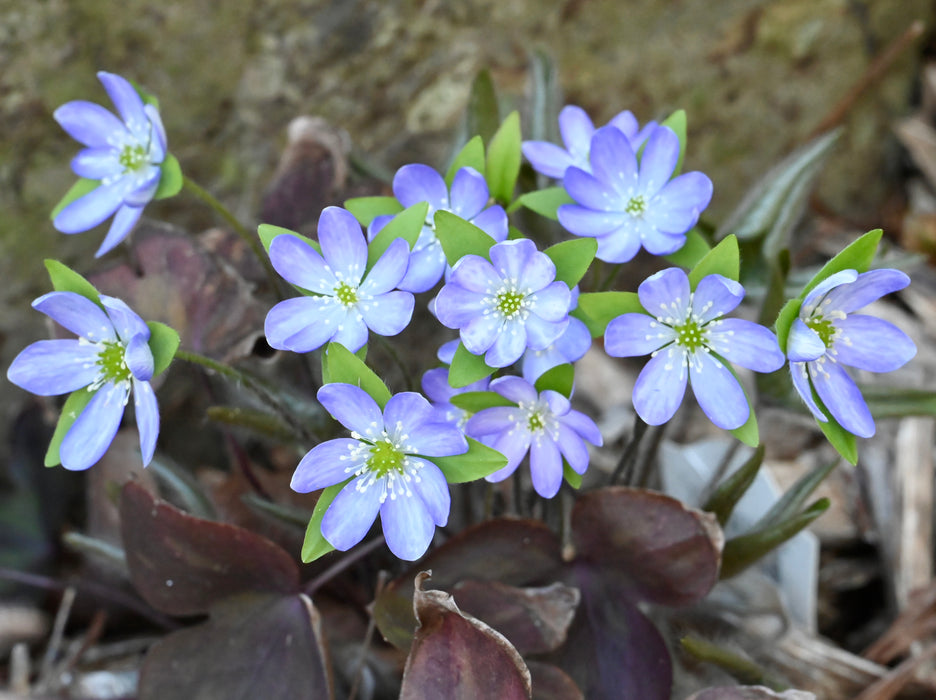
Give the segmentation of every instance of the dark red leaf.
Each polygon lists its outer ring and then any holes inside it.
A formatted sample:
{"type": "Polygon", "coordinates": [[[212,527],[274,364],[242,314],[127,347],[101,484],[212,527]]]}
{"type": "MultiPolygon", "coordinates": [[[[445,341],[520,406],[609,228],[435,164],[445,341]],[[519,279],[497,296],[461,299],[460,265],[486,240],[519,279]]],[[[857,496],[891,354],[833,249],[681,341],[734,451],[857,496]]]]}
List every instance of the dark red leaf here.
{"type": "Polygon", "coordinates": [[[493,581],[466,581],[456,584],[452,592],[454,599],[461,610],[485,622],[506,636],[521,655],[549,653],[563,644],[580,598],[578,590],[559,583],[539,588],[519,588],[493,581]]]}
{"type": "Polygon", "coordinates": [[[137,483],[129,482],[122,490],[120,509],[122,539],[133,584],[144,599],[157,610],[172,615],[204,614],[214,604],[231,595],[248,592],[296,593],[299,585],[298,566],[289,554],[267,539],[235,526],[195,518],[154,497],[137,483]]]}
{"type": "Polygon", "coordinates": [[[416,577],[414,605],[419,624],[405,668],[400,696],[401,700],[423,700],[427,698],[444,698],[448,700],[476,700],[480,698],[496,698],[500,700],[529,699],[531,695],[531,679],[529,671],[518,653],[503,636],[479,620],[462,614],[449,594],[436,590],[422,591],[422,583],[430,575],[424,571],[416,577]]]}
{"type": "Polygon", "coordinates": [[[584,494],[578,498],[572,512],[572,537],[578,561],[588,562],[597,570],[604,570],[619,585],[626,587],[626,595],[636,601],[646,601],[672,606],[691,604],[705,596],[717,581],[723,540],[721,531],[712,515],[688,508],[678,500],[654,491],[624,487],[609,487],[584,494]]]}
{"type": "Polygon", "coordinates": [[[259,698],[288,698],[292,700],[319,700],[333,697],[326,661],[327,654],[321,643],[319,615],[306,595],[245,594],[227,599],[212,608],[210,619],[205,623],[170,634],[155,644],[148,653],[141,671],[139,690],[139,700],[162,700],[173,698],[192,700],[255,700],[259,698]]]}
{"type": "Polygon", "coordinates": [[[526,661],[531,674],[533,687],[533,700],[584,700],[584,695],[572,679],[563,671],[554,665],[533,661],[526,661]]]}

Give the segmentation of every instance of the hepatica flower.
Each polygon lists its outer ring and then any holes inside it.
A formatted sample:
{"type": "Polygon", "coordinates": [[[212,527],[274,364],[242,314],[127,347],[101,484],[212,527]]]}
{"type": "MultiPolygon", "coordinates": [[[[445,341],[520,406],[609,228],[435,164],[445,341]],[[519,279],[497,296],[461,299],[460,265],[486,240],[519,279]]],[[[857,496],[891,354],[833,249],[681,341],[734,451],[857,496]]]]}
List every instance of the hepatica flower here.
{"type": "Polygon", "coordinates": [[[726,360],[759,372],[771,372],[780,368],[786,360],[773,333],[758,324],[741,319],[722,317],[741,302],[745,291],[740,284],[721,275],[713,274],[702,279],[694,292],[690,292],[689,278],[680,268],[669,268],[649,277],[638,288],[639,301],[647,313],[628,313],[611,320],[605,332],[605,349],[610,356],[625,357],[651,354],[651,358],[638,376],[633,395],[634,407],[639,416],[650,425],[662,425],[674,415],[683,398],[688,380],[702,409],[715,425],[728,430],[742,426],[749,416],[750,409],[742,387],[726,366],[726,360]]]}
{"type": "Polygon", "coordinates": [[[793,382],[797,391],[817,420],[827,423],[828,417],[813,399],[812,388],[834,419],[848,431],[860,437],[871,437],[876,430],[869,410],[858,388],[843,366],[875,372],[887,372],[901,367],[916,355],[916,347],[907,335],[887,321],[856,312],[884,295],[904,288],[911,282],[907,275],[895,269],[879,269],[859,274],[854,270],[843,270],[828,277],[807,295],[789,333],[787,350],[793,382]]]}
{"type": "MultiPolygon", "coordinates": [[[[426,291],[438,283],[446,269],[446,260],[442,247],[435,234],[434,216],[436,211],[448,211],[466,220],[485,231],[496,242],[506,240],[508,233],[507,214],[499,204],[488,207],[489,191],[485,178],[473,168],[463,167],[455,174],[450,192],[444,180],[434,169],[422,164],[410,164],[398,169],[392,184],[394,195],[404,208],[426,201],[429,205],[425,223],[413,248],[410,266],[399,288],[416,293],[426,291]]],[[[380,216],[375,218],[368,230],[368,236],[372,239],[394,217],[380,216]]]]}
{"type": "Polygon", "coordinates": [[[574,166],[567,170],[563,181],[568,194],[578,203],[562,205],[558,210],[559,222],[572,234],[597,238],[597,258],[609,262],[618,263],[632,260],[642,245],[650,254],[663,255],[673,253],[685,244],[685,235],[696,223],[702,210],[709,204],[713,190],[711,180],[701,172],[685,173],[671,179],[679,158],[680,150],[679,139],[671,129],[662,126],[653,130],[647,140],[639,163],[634,148],[621,130],[608,126],[597,130],[592,138],[590,152],[591,173],[574,166]]]}
{"type": "MultiPolygon", "coordinates": [[[[562,179],[568,167],[575,166],[586,171],[591,171],[589,157],[592,136],[595,132],[595,127],[585,111],[578,106],[568,105],[561,110],[559,116],[559,129],[566,149],[549,142],[539,141],[527,141],[522,144],[522,152],[537,172],[552,178],[562,179]]],[[[626,138],[636,152],[657,126],[656,122],[650,121],[641,129],[637,120],[630,111],[623,111],[610,120],[608,125],[618,129],[626,138]]]]}
{"type": "Polygon", "coordinates": [[[471,415],[468,411],[455,406],[451,401],[453,396],[467,392],[486,391],[491,380],[487,377],[460,388],[453,388],[449,382],[449,368],[434,368],[424,373],[421,382],[423,393],[431,401],[433,408],[438,412],[439,420],[462,429],[471,415]]]}
{"type": "Polygon", "coordinates": [[[11,382],[37,395],[53,396],[82,390],[94,393],[90,401],[74,422],[61,443],[60,454],[62,465],[69,470],[86,470],[103,456],[118,430],[129,396],[133,393],[136,418],[144,467],[149,463],[153,455],[159,429],[159,415],[155,395],[149,382],[154,370],[154,357],[148,345],[150,330],[140,317],[121,300],[103,295],[99,296],[103,309],[87,298],[72,292],[52,292],[35,300],[32,306],[80,337],[73,339],[42,340],[29,345],[14,360],[6,374],[11,382]]]}
{"type": "Polygon", "coordinates": [[[563,476],[563,457],[577,474],[583,474],[588,467],[589,457],[586,442],[601,446],[602,437],[594,421],[584,414],[571,408],[569,400],[558,392],[547,390],[540,393],[526,380],[518,377],[507,376],[493,380],[489,388],[511,401],[517,406],[501,406],[483,409],[470,418],[465,428],[467,434],[498,450],[508,458],[508,465],[485,478],[493,483],[505,479],[516,470],[525,455],[529,452],[531,473],[534,488],[543,498],[552,498],[558,492],[563,476]]]}
{"type": "Polygon", "coordinates": [[[144,207],[155,195],[160,181],[162,164],[167,155],[166,135],[159,113],[153,105],[145,104],[131,83],[116,74],[98,72],[98,77],[117,110],[119,117],[99,105],[86,101],[71,101],[54,111],[54,117],[67,133],[85,146],[71,162],[72,170],[80,177],[101,182],[99,186],[68,204],[54,217],[53,224],[61,232],[71,234],[87,231],[114,215],[112,225],[95,256],[100,256],[111,250],[127,236],[140,217],[144,207]]]}
{"type": "Polygon", "coordinates": [[[461,341],[472,355],[485,355],[485,362],[492,367],[505,367],[517,361],[527,348],[544,349],[557,339],[566,328],[571,300],[570,290],[565,283],[555,280],[556,268],[548,256],[536,250],[535,244],[526,238],[498,243],[490,248],[490,261],[477,255],[465,255],[454,267],[450,279],[441,289],[435,301],[434,310],[440,322],[447,327],[460,330],[461,341]]]}
{"type": "MultiPolygon", "coordinates": [[[[568,325],[559,337],[544,349],[535,350],[528,348],[525,352],[522,359],[522,373],[525,379],[533,383],[546,371],[562,364],[573,363],[582,358],[591,346],[592,338],[587,326],[580,320],[570,316],[568,325]]],[[[577,306],[579,293],[578,285],[571,290],[571,299],[570,310],[577,306]]]]}
{"type": "Polygon", "coordinates": [[[321,525],[322,536],[335,548],[344,551],[355,545],[365,536],[379,513],[388,548],[399,558],[413,561],[424,554],[432,539],[435,527],[446,525],[451,503],[448,485],[442,472],[430,459],[466,453],[468,444],[460,428],[437,421],[437,415],[424,397],[414,392],[397,393],[387,403],[383,412],[368,394],[354,385],[335,383],[322,386],[316,397],[330,414],[351,432],[351,437],[331,440],[315,446],[299,463],[291,483],[293,490],[305,493],[348,481],[325,512],[321,525]]]}
{"type": "Polygon", "coordinates": [[[282,234],[273,239],[269,252],[272,265],[281,276],[289,282],[314,294],[288,299],[277,304],[269,311],[265,323],[265,332],[271,347],[298,352],[309,352],[332,340],[355,352],[366,344],[369,330],[379,335],[392,336],[401,332],[409,323],[415,305],[412,293],[395,290],[405,274],[409,258],[409,247],[404,239],[395,239],[366,275],[368,247],[359,224],[350,212],[337,207],[326,207],[319,218],[318,234],[322,255],[299,238],[282,234]]]}

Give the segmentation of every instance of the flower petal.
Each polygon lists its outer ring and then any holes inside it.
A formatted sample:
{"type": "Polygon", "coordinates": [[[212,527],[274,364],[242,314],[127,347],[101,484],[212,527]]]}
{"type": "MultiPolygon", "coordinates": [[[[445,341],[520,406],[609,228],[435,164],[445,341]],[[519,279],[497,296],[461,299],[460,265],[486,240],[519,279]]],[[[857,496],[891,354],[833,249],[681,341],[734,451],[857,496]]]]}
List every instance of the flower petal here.
{"type": "Polygon", "coordinates": [[[341,383],[332,383],[323,385],[317,392],[317,399],[328,412],[346,428],[371,440],[383,438],[384,422],[382,412],[373,398],[362,389],[354,385],[341,383]]]}
{"type": "Polygon", "coordinates": [[[437,284],[444,274],[447,264],[443,248],[437,241],[429,245],[417,249],[410,255],[405,275],[398,286],[402,290],[414,293],[421,293],[429,290],[437,284]]]}
{"type": "Polygon", "coordinates": [[[41,396],[52,396],[73,392],[94,383],[98,376],[100,369],[97,363],[99,348],[75,339],[40,340],[28,346],[16,356],[7,371],[7,378],[14,384],[34,394],[41,396]]]}
{"type": "Polygon", "coordinates": [[[528,289],[534,292],[541,291],[556,280],[556,267],[549,255],[536,251],[526,259],[518,275],[518,286],[522,289],[528,289]]]}
{"type": "Polygon", "coordinates": [[[631,216],[618,228],[605,235],[597,236],[598,247],[596,258],[605,262],[616,263],[628,262],[639,252],[641,245],[641,237],[637,231],[632,217],[631,216]]]}
{"type": "Polygon", "coordinates": [[[155,449],[159,431],[160,419],[157,402],[154,391],[148,381],[141,381],[135,378],[132,380],[135,414],[139,435],[143,467],[147,466],[152,459],[155,449]]]}
{"type": "Polygon", "coordinates": [[[509,226],[507,214],[501,205],[494,205],[484,210],[470,221],[471,223],[480,228],[497,242],[501,242],[507,239],[509,232],[509,226]]]}
{"type": "Polygon", "coordinates": [[[522,402],[527,403],[536,401],[538,397],[538,393],[533,385],[524,379],[513,376],[504,376],[496,379],[491,382],[489,388],[505,398],[511,401],[518,403],[522,402]]]}
{"type": "Polygon", "coordinates": [[[382,526],[387,545],[391,552],[400,559],[413,561],[424,555],[432,540],[435,529],[435,524],[422,498],[413,492],[408,495],[391,495],[385,500],[380,509],[382,526]]]}
{"type": "Polygon", "coordinates": [[[693,314],[699,318],[702,323],[707,323],[735,309],[740,304],[746,292],[741,284],[719,274],[711,274],[702,279],[697,286],[694,295],[693,314]]]}
{"type": "Polygon", "coordinates": [[[489,261],[477,255],[466,255],[457,262],[453,268],[452,274],[449,280],[449,284],[457,285],[469,291],[481,294],[491,294],[501,285],[502,281],[497,271],[489,261]]]}
{"type": "Polygon", "coordinates": [[[827,349],[817,332],[807,326],[799,317],[793,321],[788,335],[787,348],[787,354],[791,362],[808,362],[816,360],[823,356],[827,349]]]}
{"type": "Polygon", "coordinates": [[[104,255],[114,248],[128,236],[141,217],[143,211],[143,207],[133,206],[124,203],[117,209],[113,220],[107,234],[95,254],[95,257],[100,257],[104,255]]]}
{"type": "Polygon", "coordinates": [[[466,349],[473,354],[480,355],[486,352],[490,349],[504,329],[504,324],[502,320],[496,318],[492,315],[476,316],[460,329],[460,338],[466,349]]]}
{"type": "Polygon", "coordinates": [[[639,122],[630,110],[625,110],[614,116],[608,123],[608,125],[616,127],[625,134],[632,143],[639,130],[639,122]]]}
{"type": "Polygon", "coordinates": [[[769,329],[750,321],[734,318],[729,318],[718,322],[716,327],[708,333],[709,346],[723,358],[741,366],[759,372],[772,372],[780,369],[787,360],[779,347],[776,337],[769,329]]]}
{"type": "Polygon", "coordinates": [[[86,148],[79,152],[71,161],[71,167],[74,173],[80,177],[95,180],[100,180],[109,176],[118,174],[123,171],[123,167],[118,161],[116,151],[110,147],[98,147],[94,148],[86,148]]]}
{"type": "Polygon", "coordinates": [[[338,207],[332,206],[324,208],[320,216],[318,226],[318,238],[321,245],[323,257],[339,281],[344,281],[354,287],[358,287],[365,270],[368,254],[367,245],[360,225],[351,213],[338,207]]]}
{"type": "Polygon", "coordinates": [[[567,171],[563,180],[563,184],[569,195],[577,202],[587,209],[605,212],[623,212],[627,204],[617,191],[581,168],[572,168],[567,171]]]}
{"type": "Polygon", "coordinates": [[[560,112],[558,120],[561,137],[570,155],[577,161],[583,160],[588,155],[592,137],[595,131],[593,122],[582,108],[574,105],[566,105],[560,112]]]}
{"type": "Polygon", "coordinates": [[[554,345],[560,352],[566,362],[574,362],[582,358],[591,346],[592,338],[587,326],[580,320],[570,316],[568,325],[561,335],[555,341],[554,345]]]}
{"type": "Polygon", "coordinates": [[[120,299],[102,294],[100,300],[113,326],[122,342],[127,343],[137,336],[142,336],[144,340],[148,340],[150,336],[149,328],[139,315],[134,312],[127,304],[120,299]]]}
{"type": "Polygon", "coordinates": [[[489,192],[487,184],[483,176],[476,169],[469,167],[463,167],[457,171],[452,182],[449,198],[451,212],[467,220],[472,219],[480,213],[487,203],[489,198],[489,192]]]}
{"type": "Polygon", "coordinates": [[[613,357],[635,357],[649,354],[655,351],[674,340],[676,335],[672,328],[660,323],[651,316],[641,313],[626,313],[611,320],[606,328],[604,345],[606,353],[613,357]]]}
{"type": "Polygon", "coordinates": [[[584,474],[587,469],[589,462],[589,455],[588,450],[582,438],[569,426],[560,423],[557,438],[557,444],[563,456],[575,472],[579,474],[584,474]]]}
{"type": "MultiPolygon", "coordinates": [[[[485,362],[491,367],[507,367],[520,359],[527,345],[528,335],[524,324],[518,321],[505,323],[503,328],[485,354],[485,362]]],[[[463,342],[468,346],[463,336],[463,342]]]]}
{"type": "Polygon", "coordinates": [[[658,230],[654,224],[646,218],[635,219],[635,227],[639,233],[641,244],[648,253],[659,256],[672,254],[682,248],[685,244],[686,238],[683,234],[672,235],[658,230]]]}
{"type": "Polygon", "coordinates": [[[501,433],[489,444],[492,448],[502,453],[508,460],[508,464],[502,469],[487,477],[488,481],[498,481],[510,475],[519,465],[530,448],[531,436],[525,425],[516,430],[501,433]]]}
{"type": "Polygon", "coordinates": [[[476,292],[467,290],[455,282],[443,286],[435,300],[435,313],[440,323],[448,328],[457,329],[465,327],[472,321],[482,316],[484,311],[483,301],[485,296],[476,292]]]}
{"type": "Polygon", "coordinates": [[[815,401],[813,395],[813,390],[809,381],[807,371],[807,364],[803,362],[792,362],[791,360],[790,365],[791,379],[795,389],[810,411],[816,419],[821,422],[827,422],[828,418],[819,407],[815,401]]]}
{"type": "Polygon", "coordinates": [[[307,493],[338,484],[350,478],[356,470],[365,464],[370,452],[360,441],[349,438],[338,438],[317,444],[304,456],[298,465],[291,480],[290,488],[299,493],[307,493]]]}
{"type": "Polygon", "coordinates": [[[556,281],[541,289],[529,298],[532,303],[529,308],[532,314],[546,321],[555,322],[561,322],[567,318],[572,301],[570,290],[564,282],[556,281]]]}
{"type": "Polygon", "coordinates": [[[696,398],[703,411],[715,425],[726,430],[731,430],[741,427],[747,420],[750,414],[750,407],[744,392],[737,380],[727,367],[709,353],[696,351],[689,363],[690,371],[690,382],[696,398]]]}
{"type": "Polygon", "coordinates": [[[89,299],[74,292],[49,292],[32,302],[33,307],[60,325],[76,334],[94,342],[107,341],[116,341],[117,335],[110,319],[100,307],[89,299]]]}
{"type": "Polygon", "coordinates": [[[497,272],[503,279],[512,280],[519,280],[523,271],[531,257],[539,254],[533,241],[526,239],[517,239],[502,242],[494,245],[490,250],[490,257],[491,263],[497,272]]]}
{"type": "Polygon", "coordinates": [[[97,77],[104,87],[122,119],[131,132],[135,133],[149,124],[149,120],[144,110],[144,104],[139,94],[130,82],[118,75],[99,70],[97,77]]]}
{"type": "Polygon", "coordinates": [[[564,204],[559,207],[557,213],[560,224],[571,233],[580,236],[595,237],[607,234],[617,229],[632,218],[628,213],[614,211],[598,211],[574,204],[564,204]]]}
{"type": "Polygon", "coordinates": [[[154,105],[150,104],[144,104],[144,111],[153,129],[153,137],[150,148],[150,154],[151,162],[156,163],[162,163],[165,157],[167,146],[167,139],[165,129],[158,111],[154,105]]]}
{"type": "Polygon", "coordinates": [[[444,475],[438,467],[430,461],[411,457],[409,461],[423,465],[415,474],[410,486],[422,500],[426,509],[436,526],[442,527],[447,524],[451,506],[451,497],[449,487],[444,475]]]}
{"type": "Polygon", "coordinates": [[[813,385],[823,403],[838,423],[848,431],[859,437],[872,437],[875,432],[874,421],[860,391],[843,367],[833,362],[817,362],[807,364],[813,385]]]}
{"type": "MultiPolygon", "coordinates": [[[[384,421],[388,431],[391,435],[400,434],[408,434],[426,422],[431,420],[432,412],[432,407],[426,398],[417,392],[401,392],[391,397],[384,408],[384,421]]],[[[412,450],[413,454],[419,450],[412,450]]]]}
{"type": "Polygon", "coordinates": [[[663,231],[674,233],[684,233],[696,223],[700,214],[710,203],[713,192],[713,185],[711,180],[701,172],[690,172],[678,176],[667,183],[649,202],[645,216],[663,231]]]}
{"type": "Polygon", "coordinates": [[[333,294],[338,282],[332,270],[320,254],[309,245],[296,237],[284,234],[274,237],[269,248],[269,257],[274,269],[289,283],[310,291],[322,294],[333,294]]]}
{"type": "Polygon", "coordinates": [[[357,312],[352,310],[347,315],[343,321],[338,327],[338,331],[331,340],[344,346],[352,352],[356,352],[367,343],[368,337],[368,328],[364,321],[362,316],[357,312]]]}
{"type": "Polygon", "coordinates": [[[448,208],[449,199],[448,192],[444,179],[431,167],[421,164],[411,164],[401,167],[395,174],[392,185],[393,191],[400,204],[405,208],[421,202],[428,202],[430,206],[429,211],[430,216],[435,210],[448,208]]]}
{"type": "Polygon", "coordinates": [[[625,135],[615,127],[607,126],[596,131],[591,140],[590,160],[592,167],[592,171],[597,178],[615,189],[619,195],[627,201],[640,193],[638,186],[638,167],[636,155],[625,135]]]}
{"type": "Polygon", "coordinates": [[[848,313],[858,310],[887,294],[900,290],[909,285],[910,279],[905,273],[894,269],[878,269],[859,274],[853,283],[837,287],[830,292],[827,298],[830,308],[848,313]]]}
{"type": "Polygon", "coordinates": [[[682,401],[688,377],[685,367],[686,362],[684,351],[671,345],[651,358],[638,376],[633,393],[633,405],[638,414],[648,425],[661,425],[672,418],[682,401]]]}
{"type": "Polygon", "coordinates": [[[143,382],[148,382],[152,377],[154,370],[154,359],[146,338],[141,334],[133,337],[126,347],[125,358],[126,364],[132,375],[133,379],[143,382]]]}
{"type": "Polygon", "coordinates": [[[552,498],[557,494],[562,483],[563,473],[562,460],[559,449],[553,441],[544,435],[532,441],[530,462],[532,482],[535,491],[543,498],[552,498]]]}
{"type": "MultiPolygon", "coordinates": [[[[468,451],[469,446],[461,429],[446,422],[432,421],[426,421],[410,430],[408,444],[413,448],[407,452],[427,457],[443,457],[463,454],[468,451]]],[[[430,416],[434,414],[430,406],[430,416]]]]}
{"type": "Polygon", "coordinates": [[[115,135],[123,135],[127,133],[124,125],[113,113],[101,106],[87,101],[78,100],[66,103],[55,110],[53,117],[70,136],[84,145],[92,148],[109,146],[109,139],[115,135]]]}
{"type": "Polygon", "coordinates": [[[358,307],[364,322],[370,330],[381,336],[393,336],[403,331],[409,323],[412,317],[414,306],[414,298],[412,293],[401,291],[393,291],[358,303],[358,307]]]}
{"type": "Polygon", "coordinates": [[[465,426],[465,431],[467,435],[475,439],[479,439],[485,436],[511,431],[515,427],[519,411],[518,407],[504,406],[497,406],[483,409],[471,416],[465,426]]]}
{"type": "Polygon", "coordinates": [[[410,260],[410,250],[406,240],[397,238],[393,241],[375,263],[360,286],[359,290],[362,294],[373,295],[383,294],[397,287],[407,272],[407,267],[410,260]]]}
{"type": "Polygon", "coordinates": [[[346,551],[361,541],[371,528],[380,509],[383,490],[383,483],[371,484],[359,490],[359,486],[372,478],[369,474],[364,474],[346,485],[337,495],[326,511],[321,524],[321,533],[330,544],[340,551],[346,551]]]}
{"type": "Polygon", "coordinates": [[[590,417],[583,413],[573,409],[560,419],[561,424],[569,426],[573,429],[584,439],[590,443],[600,447],[603,443],[602,435],[596,423],[590,417]]]}
{"type": "Polygon", "coordinates": [[[668,268],[653,275],[642,282],[638,288],[638,297],[645,310],[650,314],[669,323],[684,321],[690,306],[690,287],[688,278],[685,272],[678,268],[668,268]]]}
{"type": "Polygon", "coordinates": [[[119,180],[112,184],[100,186],[69,204],[60,211],[53,221],[54,227],[62,233],[72,234],[86,231],[98,225],[116,212],[123,203],[123,194],[124,184],[119,180]]]}
{"type": "Polygon", "coordinates": [[[640,161],[639,181],[638,188],[640,192],[649,198],[657,194],[670,179],[675,169],[680,153],[680,144],[678,136],[668,127],[662,126],[653,131],[647,140],[640,161]]]}
{"type": "Polygon", "coordinates": [[[568,152],[555,144],[543,141],[525,141],[522,145],[522,153],[530,163],[534,170],[548,177],[561,179],[569,166],[573,165],[573,158],[568,152]]]}
{"type": "Polygon", "coordinates": [[[917,351],[915,344],[903,331],[887,321],[862,314],[852,314],[843,319],[835,322],[836,327],[841,331],[841,335],[836,336],[831,353],[840,363],[861,369],[876,372],[885,372],[892,371],[902,366],[915,356],[917,351]]]}
{"type": "Polygon", "coordinates": [[[67,432],[60,447],[60,454],[63,467],[69,470],[84,470],[95,464],[107,450],[115,436],[123,415],[128,388],[126,383],[108,383],[98,390],[67,432]]]}
{"type": "MultiPolygon", "coordinates": [[[[564,319],[556,322],[550,321],[546,321],[534,313],[529,316],[526,320],[525,325],[527,336],[527,347],[536,350],[541,350],[547,348],[557,341],[566,329],[568,324],[568,319],[564,319]]],[[[562,364],[564,360],[563,358],[558,364],[562,364]]]]}
{"type": "Polygon", "coordinates": [[[852,269],[838,271],[822,281],[805,296],[801,309],[799,314],[801,318],[808,318],[816,307],[830,291],[837,287],[854,282],[858,277],[857,271],[852,269]]]}
{"type": "Polygon", "coordinates": [[[268,313],[265,320],[264,331],[268,342],[273,348],[300,353],[315,350],[333,338],[347,316],[347,310],[332,297],[299,297],[285,300],[276,304],[268,313]]]}

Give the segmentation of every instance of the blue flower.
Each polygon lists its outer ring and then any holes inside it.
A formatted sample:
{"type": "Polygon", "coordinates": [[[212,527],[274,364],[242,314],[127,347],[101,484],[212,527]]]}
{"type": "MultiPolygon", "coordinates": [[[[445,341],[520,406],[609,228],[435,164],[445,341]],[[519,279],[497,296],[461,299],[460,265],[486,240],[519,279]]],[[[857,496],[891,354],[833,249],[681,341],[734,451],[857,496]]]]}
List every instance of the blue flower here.
{"type": "MultiPolygon", "coordinates": [[[[589,154],[595,127],[585,111],[578,106],[568,105],[561,110],[559,116],[559,127],[565,149],[549,142],[539,141],[527,141],[522,144],[522,152],[537,172],[552,178],[562,179],[568,167],[575,166],[590,173],[589,154]]],[[[617,128],[627,139],[635,153],[657,127],[656,122],[650,121],[641,129],[637,120],[630,111],[623,111],[610,120],[608,125],[617,128]]]]}
{"type": "MultiPolygon", "coordinates": [[[[500,205],[487,206],[489,199],[489,190],[484,177],[473,168],[463,167],[455,174],[450,192],[442,176],[427,165],[410,164],[400,168],[394,176],[392,187],[395,196],[402,206],[407,207],[423,202],[429,204],[425,223],[413,249],[409,268],[399,288],[417,294],[431,289],[442,277],[447,265],[442,247],[435,234],[434,216],[436,211],[448,211],[462,218],[485,231],[496,243],[505,240],[508,234],[508,222],[506,213],[500,205]]],[[[394,216],[377,216],[368,228],[368,236],[371,241],[394,216]]]]}
{"type": "Polygon", "coordinates": [[[294,236],[280,235],[273,239],[269,252],[273,267],[287,281],[314,294],[285,300],[275,305],[266,316],[265,332],[271,347],[298,352],[309,352],[331,341],[340,343],[354,353],[367,343],[369,329],[378,335],[391,336],[398,334],[409,324],[414,306],[414,297],[410,292],[394,291],[406,273],[409,257],[409,247],[405,240],[396,238],[365,275],[369,248],[359,225],[351,213],[338,207],[326,207],[319,218],[318,236],[322,251],[321,255],[309,245],[294,236]]]}
{"type": "MultiPolygon", "coordinates": [[[[568,325],[561,335],[544,349],[535,350],[528,348],[525,352],[522,359],[522,374],[529,382],[533,383],[547,371],[562,364],[573,363],[581,359],[592,345],[592,337],[587,327],[581,320],[570,316],[568,325]]],[[[574,309],[577,305],[579,290],[577,285],[571,291],[571,300],[570,309],[574,309]]]]}
{"type": "Polygon", "coordinates": [[[536,250],[535,244],[526,238],[496,243],[490,250],[490,261],[477,255],[466,255],[454,266],[450,279],[441,289],[435,301],[434,310],[439,321],[448,328],[460,330],[460,338],[468,351],[476,355],[485,354],[485,362],[492,367],[505,367],[517,361],[527,348],[544,349],[556,340],[566,328],[571,300],[570,290],[564,282],[555,281],[556,267],[548,256],[536,250]]]}
{"type": "Polygon", "coordinates": [[[87,231],[114,215],[113,223],[95,256],[104,255],[123,240],[140,218],[144,207],[156,193],[161,177],[161,165],[166,156],[167,143],[165,131],[159,114],[154,106],[145,104],[131,83],[116,74],[98,72],[98,76],[119,114],[119,118],[100,105],[85,101],[70,101],[54,111],[54,117],[67,133],[85,146],[71,162],[72,169],[79,177],[100,181],[98,187],[65,206],[54,218],[53,225],[61,232],[71,234],[87,231]]]}
{"type": "Polygon", "coordinates": [[[509,464],[485,478],[491,482],[501,481],[513,473],[529,451],[532,482],[537,493],[544,498],[552,498],[558,492],[563,476],[563,458],[576,473],[583,474],[588,467],[589,457],[586,441],[598,446],[603,445],[599,429],[592,419],[580,412],[572,409],[569,400],[558,392],[547,390],[540,393],[526,380],[518,377],[507,376],[493,380],[489,388],[511,401],[517,403],[517,407],[503,406],[483,409],[470,418],[465,428],[468,435],[489,445],[506,456],[509,464]]]}
{"type": "Polygon", "coordinates": [[[661,425],[673,416],[682,401],[688,380],[702,409],[715,425],[728,430],[742,426],[749,417],[750,409],[742,387],[725,364],[726,360],[759,372],[773,372],[786,362],[775,336],[767,329],[750,321],[721,317],[738,306],[744,295],[744,289],[739,283],[718,274],[707,275],[691,293],[688,277],[681,269],[671,268],[655,274],[639,285],[639,301],[648,314],[628,313],[611,320],[605,332],[605,349],[610,356],[629,357],[651,354],[651,359],[639,374],[633,393],[634,407],[639,416],[650,425],[661,425]]]}
{"type": "Polygon", "coordinates": [[[899,368],[916,355],[916,347],[908,336],[889,322],[856,312],[884,295],[905,288],[910,282],[908,275],[893,269],[879,269],[859,274],[856,270],[843,270],[825,279],[806,296],[799,312],[790,329],[787,350],[794,387],[818,421],[827,422],[828,418],[813,398],[813,388],[834,419],[848,431],[860,437],[871,437],[875,431],[873,419],[860,391],[843,366],[875,372],[887,372],[899,368]]]}
{"type": "Polygon", "coordinates": [[[461,429],[440,422],[428,401],[416,392],[405,392],[394,395],[387,403],[383,412],[367,393],[354,385],[336,383],[323,385],[316,397],[330,414],[351,432],[351,437],[331,440],[317,445],[300,461],[290,485],[295,491],[305,493],[348,481],[325,512],[321,525],[322,536],[335,548],[344,551],[361,541],[379,514],[389,549],[400,559],[415,560],[424,554],[433,537],[435,526],[444,526],[447,522],[451,503],[447,480],[431,458],[463,454],[469,449],[461,429]]]}
{"type": "Polygon", "coordinates": [[[680,141],[672,130],[662,126],[655,129],[647,140],[639,164],[634,147],[617,128],[605,127],[596,131],[592,139],[590,152],[591,172],[572,166],[565,172],[564,185],[568,193],[577,203],[562,205],[558,210],[559,222],[570,232],[579,236],[596,237],[598,244],[597,258],[608,262],[619,263],[631,260],[642,246],[653,255],[667,255],[681,248],[685,242],[685,235],[696,223],[702,210],[710,203],[713,189],[710,179],[701,172],[686,173],[671,179],[680,155],[680,141]]]}
{"type": "Polygon", "coordinates": [[[84,470],[96,463],[104,454],[115,436],[132,390],[144,467],[152,460],[159,429],[159,415],[155,395],[149,381],[154,373],[154,359],[148,344],[150,330],[140,317],[121,300],[103,295],[99,296],[102,308],[87,298],[72,292],[52,292],[36,299],[32,306],[77,335],[78,339],[41,340],[28,346],[14,360],[7,372],[8,379],[18,386],[40,396],[53,396],[82,390],[92,392],[93,396],[65,435],[60,448],[61,465],[70,470],[84,470]]]}
{"type": "Polygon", "coordinates": [[[452,387],[449,382],[449,369],[444,367],[428,370],[422,377],[421,384],[424,394],[431,401],[433,408],[438,412],[439,420],[459,428],[463,429],[471,413],[452,404],[450,399],[458,394],[488,390],[490,379],[486,377],[463,387],[457,388],[452,387]]]}

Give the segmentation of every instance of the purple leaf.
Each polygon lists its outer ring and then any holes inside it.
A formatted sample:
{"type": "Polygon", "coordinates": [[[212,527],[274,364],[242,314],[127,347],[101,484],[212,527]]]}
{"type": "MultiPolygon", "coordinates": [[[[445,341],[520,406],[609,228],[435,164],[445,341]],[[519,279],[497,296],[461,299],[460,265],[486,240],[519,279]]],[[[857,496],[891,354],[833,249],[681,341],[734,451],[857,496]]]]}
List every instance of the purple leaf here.
{"type": "Polygon", "coordinates": [[[553,665],[541,662],[532,661],[527,663],[532,678],[533,690],[533,700],[584,700],[584,695],[575,683],[564,671],[553,665]]]}

